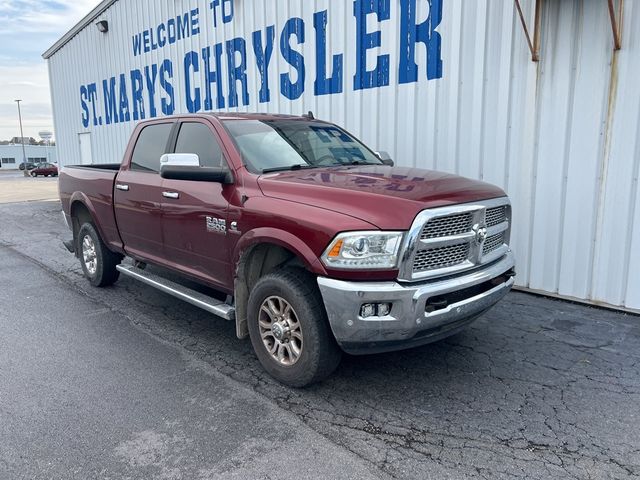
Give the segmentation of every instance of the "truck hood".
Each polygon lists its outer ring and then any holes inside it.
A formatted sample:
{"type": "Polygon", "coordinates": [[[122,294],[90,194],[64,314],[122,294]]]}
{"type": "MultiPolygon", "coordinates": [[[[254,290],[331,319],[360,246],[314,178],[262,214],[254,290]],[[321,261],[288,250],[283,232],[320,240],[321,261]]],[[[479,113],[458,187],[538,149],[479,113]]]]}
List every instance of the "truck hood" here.
{"type": "Polygon", "coordinates": [[[505,196],[504,190],[486,183],[440,172],[411,168],[380,166],[357,166],[294,171],[264,175],[258,181],[262,192],[266,196],[318,207],[358,218],[374,225],[382,230],[405,230],[409,228],[417,214],[424,209],[478,201],[505,196]]]}

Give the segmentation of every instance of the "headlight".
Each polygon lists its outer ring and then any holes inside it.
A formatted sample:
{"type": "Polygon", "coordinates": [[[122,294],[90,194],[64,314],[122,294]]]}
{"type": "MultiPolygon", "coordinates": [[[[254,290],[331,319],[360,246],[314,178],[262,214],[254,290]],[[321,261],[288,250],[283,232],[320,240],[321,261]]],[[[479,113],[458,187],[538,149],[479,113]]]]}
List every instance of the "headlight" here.
{"type": "Polygon", "coordinates": [[[326,267],[339,269],[393,269],[397,267],[398,261],[398,256],[403,237],[403,232],[391,232],[365,231],[363,232],[352,232],[339,234],[331,243],[322,256],[322,261],[326,267]]]}

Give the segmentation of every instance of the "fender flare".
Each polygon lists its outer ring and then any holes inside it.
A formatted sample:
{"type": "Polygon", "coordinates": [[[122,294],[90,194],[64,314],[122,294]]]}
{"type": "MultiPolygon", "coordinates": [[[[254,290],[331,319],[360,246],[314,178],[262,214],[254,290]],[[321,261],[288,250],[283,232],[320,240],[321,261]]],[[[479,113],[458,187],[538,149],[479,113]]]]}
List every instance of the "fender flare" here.
{"type": "Polygon", "coordinates": [[[85,207],[88,211],[99,234],[103,240],[103,242],[106,237],[104,232],[100,223],[96,221],[97,217],[95,209],[89,197],[82,192],[78,191],[73,193],[69,201],[69,214],[72,219],[72,214],[75,203],[79,203],[85,207]]]}
{"type": "Polygon", "coordinates": [[[318,257],[304,241],[289,232],[280,229],[269,227],[260,227],[245,233],[237,243],[234,249],[233,258],[233,265],[238,265],[242,256],[246,251],[259,244],[273,244],[284,248],[292,252],[304,262],[306,266],[313,274],[326,276],[327,273],[318,257]]]}

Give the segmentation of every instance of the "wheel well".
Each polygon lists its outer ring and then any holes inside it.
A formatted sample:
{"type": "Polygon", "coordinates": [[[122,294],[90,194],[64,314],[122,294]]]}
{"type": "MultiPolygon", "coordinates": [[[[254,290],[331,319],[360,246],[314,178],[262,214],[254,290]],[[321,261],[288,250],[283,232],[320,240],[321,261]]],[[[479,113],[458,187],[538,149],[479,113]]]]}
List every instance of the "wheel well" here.
{"type": "MultiPolygon", "coordinates": [[[[71,216],[74,245],[76,245],[79,230],[84,223],[91,222],[93,223],[93,219],[90,212],[86,206],[86,205],[79,201],[75,201],[71,206],[70,211],[71,216]]],[[[76,247],[76,255],[78,254],[78,250],[76,247]]]]}
{"type": "Polygon", "coordinates": [[[238,338],[244,338],[248,337],[247,316],[247,305],[250,293],[260,278],[280,267],[291,266],[306,269],[304,261],[291,251],[278,245],[267,243],[260,243],[243,252],[237,267],[235,282],[236,330],[238,338]]]}

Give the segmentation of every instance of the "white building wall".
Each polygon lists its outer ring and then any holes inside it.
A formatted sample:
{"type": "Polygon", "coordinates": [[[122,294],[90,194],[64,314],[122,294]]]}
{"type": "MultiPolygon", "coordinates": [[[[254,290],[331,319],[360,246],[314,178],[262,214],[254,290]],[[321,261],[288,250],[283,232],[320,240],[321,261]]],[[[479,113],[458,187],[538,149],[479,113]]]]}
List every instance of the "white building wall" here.
{"type": "MultiPolygon", "coordinates": [[[[0,145],[0,172],[10,170],[18,170],[20,165],[23,161],[23,153],[22,146],[12,144],[10,145],[0,145]],[[13,160],[13,163],[7,160],[13,160]]],[[[52,147],[29,145],[25,145],[25,151],[28,163],[32,159],[43,159],[51,163],[57,163],[56,146],[50,146],[52,147]]]]}
{"type": "MultiPolygon", "coordinates": [[[[638,183],[640,162],[640,3],[625,2],[622,48],[615,56],[606,2],[598,0],[543,1],[541,61],[533,64],[512,0],[442,0],[442,22],[435,30],[441,34],[442,79],[426,79],[427,51],[423,44],[415,46],[420,79],[415,83],[399,84],[398,69],[401,46],[401,0],[390,0],[390,20],[377,22],[374,14],[367,17],[367,31],[381,30],[381,46],[367,52],[367,68],[374,69],[376,55],[390,55],[390,86],[354,91],[357,35],[353,1],[335,0],[294,1],[290,0],[257,1],[235,0],[234,21],[214,27],[208,1],[119,0],[96,19],[108,19],[110,32],[101,35],[92,23],[49,59],[56,131],[64,163],[80,163],[78,133],[91,132],[94,162],[119,162],[135,122],[105,125],[101,80],[170,59],[174,66],[175,113],[187,113],[184,62],[185,54],[237,37],[246,39],[249,104],[233,110],[300,114],[311,110],[318,117],[343,125],[373,147],[391,152],[397,164],[448,171],[498,184],[509,192],[514,206],[513,246],[518,256],[518,284],[535,290],[640,310],[640,218],[638,183]],[[201,34],[154,51],[133,57],[131,36],[197,6],[200,11],[201,34]],[[286,20],[300,16],[306,25],[304,45],[290,44],[305,56],[305,93],[297,100],[286,99],[279,91],[279,74],[296,71],[281,56],[279,39],[286,20]],[[315,97],[316,49],[313,13],[327,9],[327,70],[332,74],[331,55],[344,53],[344,93],[315,97]],[[276,38],[269,73],[271,102],[258,103],[260,81],[250,34],[260,29],[264,41],[266,25],[275,25],[276,38]],[[83,127],[80,88],[94,82],[98,84],[97,114],[103,117],[103,125],[83,127]]],[[[430,4],[439,5],[439,0],[417,0],[417,23],[427,19],[430,4]]],[[[226,55],[222,52],[223,92],[228,96],[226,55]]],[[[532,24],[534,2],[524,1],[525,13],[532,24]]],[[[196,75],[194,87],[204,88],[201,75],[196,75]]],[[[151,109],[145,92],[145,112],[151,109]]],[[[164,92],[156,93],[156,104],[164,92]]]]}

